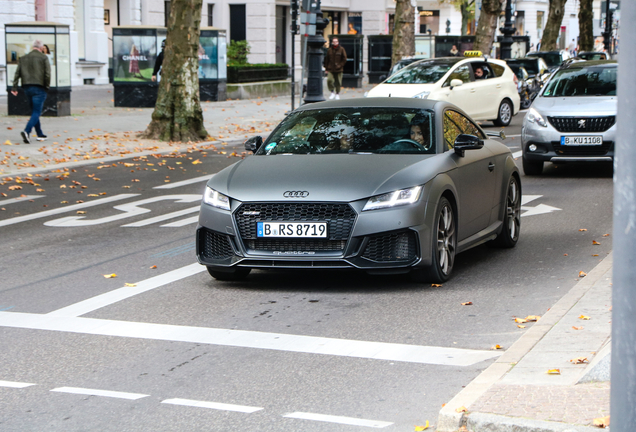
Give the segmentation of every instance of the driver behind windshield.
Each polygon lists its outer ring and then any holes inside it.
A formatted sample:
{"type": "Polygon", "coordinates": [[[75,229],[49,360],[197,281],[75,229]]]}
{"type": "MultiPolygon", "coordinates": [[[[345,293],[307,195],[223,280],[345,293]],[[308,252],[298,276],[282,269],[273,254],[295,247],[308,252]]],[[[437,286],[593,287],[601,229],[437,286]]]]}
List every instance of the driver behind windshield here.
{"type": "Polygon", "coordinates": [[[337,119],[332,122],[332,125],[329,129],[329,134],[331,139],[324,151],[333,151],[348,152],[352,150],[352,142],[354,129],[348,119],[337,119]]]}
{"type": "Polygon", "coordinates": [[[422,115],[415,115],[410,123],[410,139],[416,142],[421,145],[425,150],[429,150],[431,148],[431,144],[428,139],[429,135],[429,117],[422,115]]]}

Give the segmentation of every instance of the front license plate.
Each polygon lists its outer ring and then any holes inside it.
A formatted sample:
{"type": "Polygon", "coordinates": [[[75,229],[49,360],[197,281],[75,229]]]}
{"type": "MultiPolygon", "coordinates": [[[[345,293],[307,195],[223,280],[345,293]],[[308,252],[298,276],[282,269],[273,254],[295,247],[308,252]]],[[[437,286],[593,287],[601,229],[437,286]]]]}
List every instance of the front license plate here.
{"type": "Polygon", "coordinates": [[[602,136],[598,135],[593,136],[561,136],[561,145],[566,146],[589,146],[602,145],[603,141],[602,136]]]}
{"type": "Polygon", "coordinates": [[[257,222],[257,237],[296,238],[327,238],[327,222],[257,222]]]}

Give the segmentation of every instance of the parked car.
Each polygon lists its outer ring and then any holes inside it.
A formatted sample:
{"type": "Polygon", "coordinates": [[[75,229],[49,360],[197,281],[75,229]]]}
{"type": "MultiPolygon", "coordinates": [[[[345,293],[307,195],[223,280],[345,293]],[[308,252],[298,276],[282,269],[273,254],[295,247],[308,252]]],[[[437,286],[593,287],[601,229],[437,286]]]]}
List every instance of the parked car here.
{"type": "Polygon", "coordinates": [[[504,61],[489,59],[482,57],[447,57],[419,61],[407,66],[368,92],[366,97],[403,97],[440,100],[455,104],[475,120],[489,120],[500,126],[507,126],[519,110],[520,100],[514,80],[514,74],[504,61]],[[479,69],[483,72],[481,78],[474,73],[479,69]]]}
{"type": "Polygon", "coordinates": [[[576,57],[580,58],[581,59],[590,61],[591,60],[608,60],[609,58],[606,53],[602,52],[579,52],[576,57]]]}
{"type": "Polygon", "coordinates": [[[585,61],[569,64],[559,69],[549,81],[524,118],[521,135],[524,172],[528,175],[542,174],[544,162],[560,163],[573,162],[613,162],[616,131],[617,98],[616,93],[617,63],[613,61],[585,61]]]}
{"type": "Polygon", "coordinates": [[[388,76],[391,76],[400,70],[409,65],[413,63],[424,59],[425,58],[412,56],[413,57],[404,57],[394,65],[393,66],[390,71],[388,76]]]}
{"type": "Polygon", "coordinates": [[[546,63],[551,72],[554,72],[557,68],[561,66],[565,60],[566,60],[572,57],[567,50],[558,50],[556,51],[536,51],[527,53],[525,57],[539,57],[543,59],[546,63]]]}
{"type": "Polygon", "coordinates": [[[509,64],[509,66],[515,75],[516,79],[517,87],[520,98],[520,108],[525,109],[529,108],[532,102],[530,91],[530,86],[529,82],[532,82],[529,77],[528,73],[524,67],[513,64],[509,64]]]}
{"type": "Polygon", "coordinates": [[[331,101],[304,105],[289,114],[264,141],[260,136],[248,139],[244,147],[255,154],[217,173],[208,181],[201,207],[196,236],[196,256],[213,277],[222,280],[234,280],[246,277],[251,269],[336,269],[359,269],[375,274],[410,273],[415,280],[440,283],[450,278],[456,254],[488,241],[505,248],[515,247],[520,233],[521,186],[519,173],[509,148],[500,142],[489,139],[482,129],[459,108],[447,102],[414,98],[368,98],[331,101]]]}

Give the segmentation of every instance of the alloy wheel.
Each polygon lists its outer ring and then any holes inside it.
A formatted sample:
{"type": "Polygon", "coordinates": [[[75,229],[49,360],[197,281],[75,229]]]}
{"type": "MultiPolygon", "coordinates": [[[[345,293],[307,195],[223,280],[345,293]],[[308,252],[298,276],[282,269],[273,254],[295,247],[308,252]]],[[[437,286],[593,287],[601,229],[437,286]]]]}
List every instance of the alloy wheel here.
{"type": "Polygon", "coordinates": [[[515,242],[518,240],[520,230],[521,200],[521,196],[517,181],[513,176],[510,181],[508,189],[506,208],[506,223],[510,239],[515,242]]]}
{"type": "Polygon", "coordinates": [[[452,209],[448,203],[446,202],[439,214],[439,218],[437,226],[437,241],[438,263],[440,270],[445,276],[449,275],[453,265],[455,256],[455,226],[452,209]]]}

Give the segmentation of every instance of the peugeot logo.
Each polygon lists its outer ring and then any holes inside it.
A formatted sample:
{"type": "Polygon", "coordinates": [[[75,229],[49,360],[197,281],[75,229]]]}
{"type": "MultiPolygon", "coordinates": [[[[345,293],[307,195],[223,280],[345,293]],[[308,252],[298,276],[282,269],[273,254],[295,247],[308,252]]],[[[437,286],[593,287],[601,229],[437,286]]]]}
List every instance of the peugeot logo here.
{"type": "Polygon", "coordinates": [[[285,191],[282,195],[286,198],[304,198],[308,196],[310,192],[304,191],[285,191]]]}
{"type": "Polygon", "coordinates": [[[584,129],[586,125],[586,120],[584,119],[580,119],[578,122],[578,128],[580,129],[584,129]]]}

